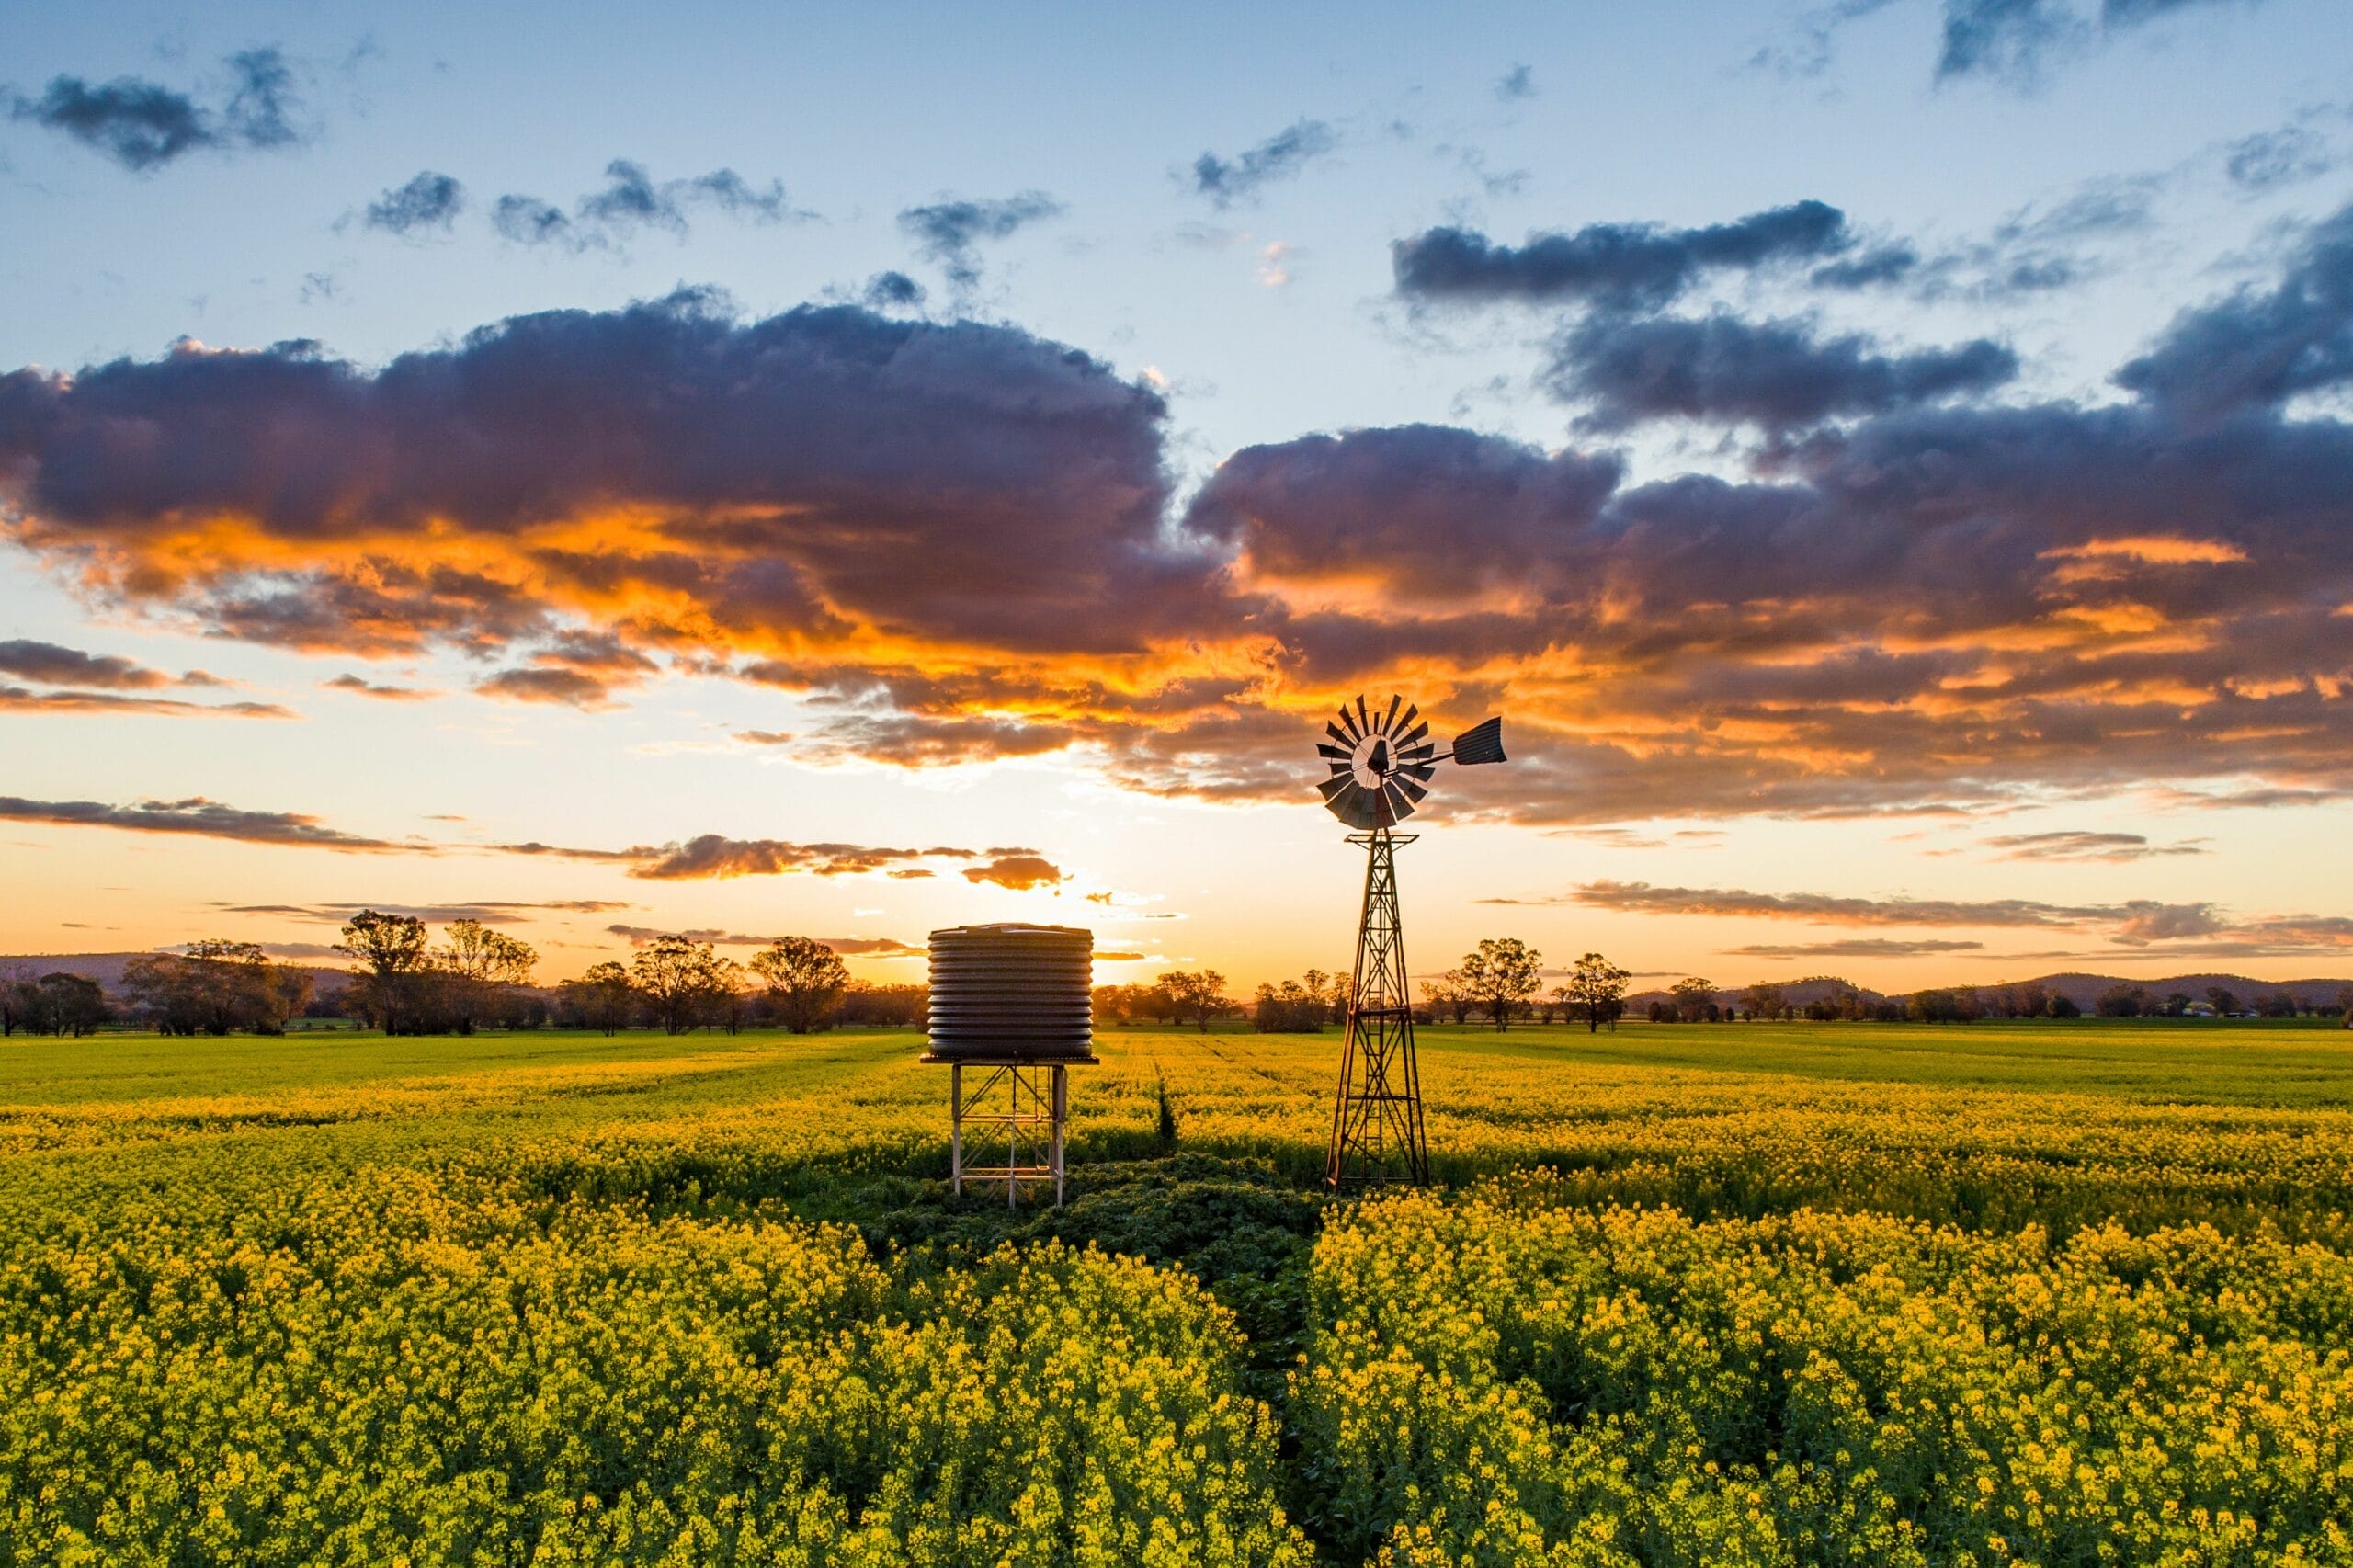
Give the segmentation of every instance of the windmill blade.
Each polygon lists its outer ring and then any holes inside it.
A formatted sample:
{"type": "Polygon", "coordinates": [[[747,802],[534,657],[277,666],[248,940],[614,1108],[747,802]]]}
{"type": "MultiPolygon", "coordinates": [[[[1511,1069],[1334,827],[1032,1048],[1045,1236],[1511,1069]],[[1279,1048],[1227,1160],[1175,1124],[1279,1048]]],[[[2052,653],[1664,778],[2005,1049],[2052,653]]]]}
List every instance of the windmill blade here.
{"type": "Polygon", "coordinates": [[[1433,763],[1405,767],[1397,770],[1396,777],[1413,779],[1426,786],[1434,776],[1436,767],[1433,763]]]}
{"type": "Polygon", "coordinates": [[[1364,732],[1370,733],[1371,726],[1365,698],[1360,693],[1356,701],[1358,718],[1364,732]]]}
{"type": "Polygon", "coordinates": [[[1343,789],[1355,787],[1352,773],[1346,770],[1336,770],[1332,776],[1315,786],[1326,804],[1337,809],[1336,802],[1343,789]]]}
{"type": "Polygon", "coordinates": [[[1453,745],[1453,759],[1464,766],[1501,763],[1506,760],[1501,735],[1502,719],[1495,717],[1487,720],[1457,736],[1453,745]]]}
{"type": "Polygon", "coordinates": [[[1407,797],[1400,787],[1398,780],[1392,778],[1384,782],[1382,798],[1388,807],[1388,817],[1392,824],[1400,822],[1413,813],[1416,807],[1416,801],[1407,797]]]}
{"type": "Polygon", "coordinates": [[[1400,744],[1396,748],[1397,756],[1403,763],[1434,759],[1435,756],[1435,744],[1426,741],[1411,744],[1400,744]]]}
{"type": "Polygon", "coordinates": [[[1397,738],[1401,745],[1411,746],[1420,744],[1428,736],[1430,728],[1427,721],[1415,722],[1413,714],[1409,713],[1404,722],[1406,727],[1403,729],[1397,738]]]}
{"type": "Polygon", "coordinates": [[[1333,812],[1347,825],[1361,830],[1370,830],[1382,825],[1375,793],[1358,786],[1351,779],[1344,782],[1342,787],[1327,802],[1333,812]]]}
{"type": "Polygon", "coordinates": [[[1338,713],[1338,724],[1347,732],[1343,738],[1346,744],[1353,745],[1362,739],[1363,732],[1347,708],[1344,703],[1338,713]]]}
{"type": "Polygon", "coordinates": [[[1326,722],[1325,732],[1331,744],[1337,745],[1344,751],[1350,747],[1353,744],[1352,738],[1341,730],[1337,723],[1326,722]]]}
{"type": "Polygon", "coordinates": [[[1405,773],[1394,774],[1387,782],[1390,786],[1404,793],[1414,805],[1417,805],[1429,792],[1422,782],[1405,773]]]}
{"type": "Polygon", "coordinates": [[[1401,695],[1393,694],[1387,713],[1380,722],[1381,733],[1386,736],[1392,733],[1403,699],[1401,695]]]}
{"type": "Polygon", "coordinates": [[[1350,756],[1349,750],[1344,746],[1336,746],[1330,744],[1319,744],[1316,747],[1317,756],[1341,762],[1347,761],[1350,756]]]}

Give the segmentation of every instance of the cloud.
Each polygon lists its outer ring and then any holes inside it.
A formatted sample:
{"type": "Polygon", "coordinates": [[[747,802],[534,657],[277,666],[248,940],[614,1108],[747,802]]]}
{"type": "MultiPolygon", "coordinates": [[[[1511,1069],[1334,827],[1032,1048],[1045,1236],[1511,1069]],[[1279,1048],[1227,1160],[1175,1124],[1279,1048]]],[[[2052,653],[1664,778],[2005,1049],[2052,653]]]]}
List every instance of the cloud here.
{"type": "Polygon", "coordinates": [[[2036,81],[2049,58],[2077,44],[2085,35],[2085,25],[2059,0],[1947,0],[1936,76],[1938,82],[1981,74],[2023,85],[2036,81]]]}
{"type": "MultiPolygon", "coordinates": [[[[2167,16],[2194,9],[2236,6],[2242,0],[2101,0],[2096,23],[2071,0],[1942,0],[1935,78],[1939,85],[1972,78],[1987,78],[2021,89],[2037,85],[2052,64],[2167,16]]],[[[1761,46],[1748,63],[1799,77],[1819,74],[1832,62],[1834,36],[1847,26],[1887,8],[1896,0],[1836,0],[1800,15],[1789,38],[1761,46]]]]}
{"type": "Polygon", "coordinates": [[[1518,247],[1496,244],[1473,230],[1437,227],[1392,244],[1395,291],[1414,301],[1454,303],[1583,303],[1620,310],[1663,308],[1711,273],[1758,270],[1836,256],[1856,243],[1842,212],[1819,201],[1807,200],[1705,227],[1677,229],[1644,223],[1598,223],[1570,233],[1538,233],[1518,247]]]}
{"type": "Polygon", "coordinates": [[[2292,251],[2279,284],[2270,290],[2243,289],[2223,299],[2179,312],[2149,352],[2127,364],[2114,377],[2120,386],[2192,417],[2218,418],[2243,408],[2272,406],[2298,394],[2341,387],[2353,379],[2353,205],[2347,205],[2314,227],[2292,251]]]}
{"type": "MultiPolygon", "coordinates": [[[[916,244],[918,254],[941,266],[952,288],[964,292],[975,288],[980,280],[979,247],[983,242],[1007,239],[1025,227],[1062,214],[1063,206],[1042,191],[1030,190],[1000,199],[945,199],[931,204],[905,209],[897,215],[900,226],[916,244]]],[[[908,299],[892,303],[913,303],[908,299]]]]}
{"type": "Polygon", "coordinates": [[[904,273],[895,270],[888,270],[872,275],[867,282],[860,295],[861,302],[870,310],[881,311],[918,308],[926,299],[927,293],[921,285],[904,273]]]}
{"type": "Polygon", "coordinates": [[[1903,407],[1982,394],[2016,378],[2018,359],[2007,347],[1982,337],[1956,347],[1886,354],[1863,334],[1820,337],[1810,324],[1797,321],[1750,322],[1721,312],[1703,319],[1590,317],[1561,336],[1542,384],[1556,399],[1588,405],[1580,427],[1616,432],[1665,416],[1758,426],[1777,433],[1841,415],[1884,413],[1903,407]]]}
{"type": "Polygon", "coordinates": [[[611,690],[607,682],[592,675],[571,668],[532,667],[499,671],[474,683],[473,689],[483,695],[527,702],[593,708],[606,706],[611,690]]]}
{"type": "Polygon", "coordinates": [[[1720,950],[1723,955],[1789,960],[1833,958],[1879,959],[1917,957],[1983,950],[1983,942],[1951,939],[1848,938],[1812,943],[1784,944],[1752,944],[1720,950]]]}
{"type": "Polygon", "coordinates": [[[2002,859],[2088,861],[2120,863],[2143,859],[2211,854],[2200,840],[2164,846],[2152,845],[2145,835],[2131,833],[2063,830],[1994,836],[1985,841],[1989,846],[2003,851],[2002,859]]]}
{"type": "Polygon", "coordinates": [[[217,717],[285,719],[300,718],[297,712],[281,705],[249,701],[212,704],[104,691],[77,690],[38,692],[21,687],[0,685],[0,711],[143,715],[176,717],[217,717]]]}
{"type": "Polygon", "coordinates": [[[467,919],[486,925],[525,924],[551,913],[591,914],[631,907],[625,901],[581,899],[545,901],[470,901],[426,904],[363,901],[302,905],[280,904],[254,905],[222,903],[214,905],[222,913],[284,917],[339,925],[364,909],[439,924],[467,919]]]}
{"type": "MultiPolygon", "coordinates": [[[[564,631],[588,623],[631,646],[795,654],[786,684],[822,685],[843,661],[860,668],[951,644],[958,667],[991,648],[1015,665],[1026,650],[1132,651],[1211,631],[1217,564],[1166,545],[1161,397],[1079,354],[1009,327],[888,320],[853,307],[810,308],[741,323],[710,294],[684,293],[608,312],[559,312],[513,319],[369,371],[297,344],[237,353],[182,346],[160,361],[120,360],[68,376],[35,369],[0,375],[0,493],[25,510],[0,528],[100,585],[119,602],[171,603],[220,635],[314,651],[411,655],[440,643],[478,654],[556,646],[564,631]]],[[[502,694],[594,698],[585,679],[494,676],[502,694]]],[[[614,673],[559,658],[553,666],[609,681],[614,673]]]]}
{"type": "Polygon", "coordinates": [[[2313,178],[2329,171],[2337,162],[2325,142],[2302,126],[2290,126],[2238,139],[2226,148],[2225,173],[2233,184],[2251,192],[2265,192],[2313,178]]]}
{"type": "Polygon", "coordinates": [[[1532,69],[1529,64],[1522,62],[1514,65],[1494,84],[1494,95],[1499,101],[1509,102],[1527,99],[1537,96],[1532,69]]]}
{"type": "Polygon", "coordinates": [[[124,690],[150,690],[176,684],[173,676],[115,655],[95,655],[45,642],[19,639],[0,641],[0,673],[48,685],[124,690]]]}
{"type": "Polygon", "coordinates": [[[903,848],[869,846],[842,843],[802,844],[773,839],[736,839],[714,833],[661,846],[641,846],[620,849],[568,847],[530,842],[486,846],[502,853],[625,864],[633,879],[666,881],[713,880],[806,871],[822,876],[862,874],[888,869],[904,862],[929,858],[980,859],[974,851],[952,847],[903,848]]]}
{"type": "Polygon", "coordinates": [[[444,693],[429,688],[370,682],[357,675],[348,672],[320,683],[323,688],[346,692],[388,701],[417,701],[437,699],[444,693]]]}
{"type": "Polygon", "coordinates": [[[95,85],[70,74],[53,76],[38,99],[15,95],[9,109],[11,119],[36,123],[82,142],[126,169],[144,173],[199,151],[271,150],[297,145],[308,139],[292,119],[299,109],[292,71],[280,49],[262,46],[227,57],[228,96],[214,106],[200,104],[194,96],[142,78],[127,76],[95,85]]]}
{"type": "Polygon", "coordinates": [[[974,883],[988,883],[1017,891],[1025,891],[1056,885],[1068,880],[1067,876],[1050,861],[1033,853],[1020,852],[1005,852],[981,865],[965,868],[961,873],[966,880],[974,883]]]}
{"type": "Polygon", "coordinates": [[[1338,147],[1338,137],[1333,127],[1322,120],[1304,118],[1228,160],[1205,151],[1190,165],[1188,176],[1192,192],[1206,197],[1221,210],[1240,200],[1255,197],[1265,185],[1295,176],[1316,161],[1333,153],[1338,147]]]}
{"type": "MultiPolygon", "coordinates": [[[[614,923],[606,928],[611,934],[624,937],[634,946],[642,946],[662,937],[680,937],[688,940],[714,946],[765,947],[783,938],[731,932],[720,927],[674,929],[614,923]]],[[[823,937],[815,939],[842,956],[906,957],[925,954],[927,949],[892,938],[823,937]]]]}
{"type": "Polygon", "coordinates": [[[570,211],[533,195],[502,195],[492,208],[492,225],[503,238],[525,245],[559,244],[574,251],[618,246],[647,228],[661,229],[683,238],[690,229],[690,210],[700,208],[755,223],[772,223],[810,216],[790,208],[781,183],[774,180],[764,189],[756,189],[733,169],[723,168],[698,176],[656,182],[643,165],[626,159],[613,159],[605,169],[606,187],[579,197],[570,211]]]}
{"type": "Polygon", "coordinates": [[[2029,900],[1963,901],[1910,898],[1881,899],[1814,893],[1774,894],[1731,889],[1658,887],[1645,882],[1602,880],[1581,884],[1566,894],[1539,899],[1484,899],[1480,903],[1526,904],[1571,903],[1630,914],[1783,919],[1836,925],[1994,927],[2066,927],[2092,921],[2129,918],[2125,906],[2054,904],[2029,900]]]}
{"type": "Polygon", "coordinates": [[[1432,425],[1315,433],[1236,450],[1180,506],[1162,394],[1069,347],[1006,326],[893,319],[844,305],[748,321],[698,293],[622,309],[522,317],[367,369],[301,344],[0,375],[0,531],[104,613],[164,618],[210,635],[359,658],[462,654],[485,671],[551,670],[610,688],[687,670],[790,693],[807,756],[927,767],[1058,750],[1131,790],[1313,811],[1304,750],[1329,705],[1358,692],[1403,691],[1443,727],[1507,714],[1514,764],[1443,775],[1431,812],[1551,827],[1752,815],[1824,818],[1971,812],[2018,801],[2170,789],[2219,798],[2334,799],[2353,789],[2353,426],[2290,398],[2191,415],[2165,398],[1926,403],[1857,414],[1638,484],[1615,455],[1432,425]]]}
{"type": "Polygon", "coordinates": [[[173,801],[142,800],[127,806],[91,801],[48,801],[0,795],[0,820],[74,826],[97,826],[149,833],[187,835],[254,843],[373,852],[393,850],[406,846],[324,826],[316,818],[300,813],[240,810],[199,796],[173,801]]]}
{"type": "Polygon", "coordinates": [[[455,177],[427,170],[419,172],[403,186],[386,190],[365,209],[362,220],[365,225],[406,238],[436,230],[448,233],[465,204],[464,187],[455,177]]]}

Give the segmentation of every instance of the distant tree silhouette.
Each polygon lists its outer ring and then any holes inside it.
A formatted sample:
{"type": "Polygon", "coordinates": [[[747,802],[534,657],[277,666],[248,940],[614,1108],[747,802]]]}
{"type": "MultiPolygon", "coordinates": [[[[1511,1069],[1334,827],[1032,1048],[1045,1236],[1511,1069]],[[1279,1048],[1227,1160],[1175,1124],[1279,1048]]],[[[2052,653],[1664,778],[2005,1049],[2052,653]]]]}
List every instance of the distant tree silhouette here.
{"type": "Polygon", "coordinates": [[[1224,1004],[1223,988],[1227,983],[1223,975],[1211,969],[1196,971],[1169,971],[1157,976],[1157,983],[1165,989],[1180,1012],[1195,1017],[1201,1032],[1207,1033],[1210,1017],[1224,1004]]]}
{"type": "Polygon", "coordinates": [[[562,989],[570,1006],[592,1027],[599,1028],[608,1037],[628,1025],[637,998],[637,991],[627,968],[616,961],[607,960],[592,965],[582,976],[563,983],[562,989]]]}
{"type": "Polygon", "coordinates": [[[1506,1029],[1511,1014],[1540,985],[1541,955],[1518,938],[1483,938],[1475,949],[1466,955],[1459,971],[1467,990],[1488,1012],[1497,1030],[1506,1029]]]}
{"type": "Polygon", "coordinates": [[[712,946],[673,934],[655,937],[640,950],[631,963],[631,977],[637,989],[660,1018],[666,1033],[676,1035],[691,1028],[708,985],[710,973],[716,961],[712,946]]]}
{"type": "Polygon", "coordinates": [[[1590,1033],[1596,1033],[1603,1022],[1614,1022],[1623,1009],[1623,1000],[1631,974],[1598,953],[1589,952],[1578,958],[1563,991],[1565,1002],[1585,1017],[1590,1033]]]}
{"type": "Polygon", "coordinates": [[[425,924],[415,917],[386,915],[369,909],[362,911],[342,927],[342,940],[335,949],[367,966],[358,983],[360,1002],[373,1014],[387,1035],[413,1032],[413,1006],[420,981],[430,962],[425,924]]]}
{"type": "Polygon", "coordinates": [[[1712,982],[1701,977],[1692,976],[1678,982],[1670,988],[1670,997],[1677,1017],[1683,1022],[1705,1021],[1717,1006],[1714,997],[1715,989],[1712,982]]]}
{"type": "Polygon", "coordinates": [[[806,1033],[823,1025],[828,1013],[849,984],[850,975],[839,956],[829,947],[810,937],[780,937],[751,960],[751,969],[763,981],[779,1018],[794,1033],[806,1033]]]}

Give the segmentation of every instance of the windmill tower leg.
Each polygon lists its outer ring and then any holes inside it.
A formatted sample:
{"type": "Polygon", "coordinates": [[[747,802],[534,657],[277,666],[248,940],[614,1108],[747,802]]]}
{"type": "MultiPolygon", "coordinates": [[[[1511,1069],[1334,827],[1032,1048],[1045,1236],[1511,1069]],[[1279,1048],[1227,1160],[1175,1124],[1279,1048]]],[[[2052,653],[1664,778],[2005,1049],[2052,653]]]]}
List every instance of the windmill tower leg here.
{"type": "Polygon", "coordinates": [[[1368,872],[1327,1161],[1326,1184],[1336,1190],[1386,1184],[1425,1185],[1428,1180],[1427,1157],[1415,1047],[1411,991],[1404,950],[1394,863],[1394,848],[1415,837],[1383,829],[1349,837],[1368,849],[1368,872]]]}

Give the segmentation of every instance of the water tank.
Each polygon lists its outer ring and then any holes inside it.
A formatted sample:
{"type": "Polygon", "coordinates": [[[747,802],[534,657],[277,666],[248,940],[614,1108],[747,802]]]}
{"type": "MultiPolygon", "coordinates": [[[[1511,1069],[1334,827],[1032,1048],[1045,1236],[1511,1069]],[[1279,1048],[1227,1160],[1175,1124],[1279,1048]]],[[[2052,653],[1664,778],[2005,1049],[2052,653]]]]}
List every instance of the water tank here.
{"type": "Polygon", "coordinates": [[[996,924],[940,929],[930,935],[929,1056],[941,1061],[1091,1061],[1092,933],[1086,929],[1023,924],[996,924]]]}

